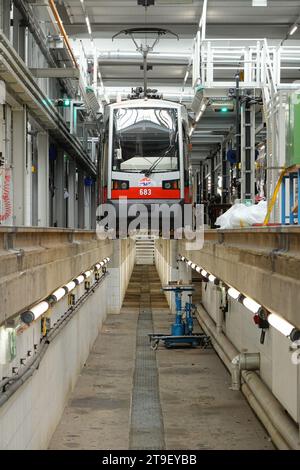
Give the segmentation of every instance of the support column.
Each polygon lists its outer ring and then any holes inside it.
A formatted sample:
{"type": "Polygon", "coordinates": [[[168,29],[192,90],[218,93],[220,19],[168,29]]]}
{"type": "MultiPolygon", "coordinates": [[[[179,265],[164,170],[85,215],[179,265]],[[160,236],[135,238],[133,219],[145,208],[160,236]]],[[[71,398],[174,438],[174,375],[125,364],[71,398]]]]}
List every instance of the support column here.
{"type": "Polygon", "coordinates": [[[252,200],[254,203],[255,195],[255,108],[247,103],[241,107],[241,180],[241,200],[252,200]]]}
{"type": "Polygon", "coordinates": [[[90,219],[91,207],[91,186],[88,186],[84,185],[84,228],[86,229],[90,229],[90,225],[91,223],[90,219]]]}
{"type": "Polygon", "coordinates": [[[91,187],[91,212],[90,210],[91,216],[91,229],[95,229],[96,227],[96,185],[94,182],[93,185],[91,187]]]}
{"type": "Polygon", "coordinates": [[[49,137],[47,132],[39,132],[37,136],[38,165],[38,226],[42,226],[47,227],[49,226],[49,137]]]}
{"type": "Polygon", "coordinates": [[[26,188],[26,185],[30,184],[28,178],[28,169],[31,173],[31,167],[28,168],[29,163],[28,159],[26,131],[27,121],[27,115],[25,107],[17,110],[13,110],[13,135],[12,139],[13,143],[13,154],[12,158],[13,162],[13,190],[14,198],[13,196],[14,206],[14,225],[20,226],[28,224],[28,220],[30,216],[29,206],[25,212],[26,205],[32,203],[29,200],[30,188],[26,188]]]}
{"type": "Polygon", "coordinates": [[[84,173],[82,169],[78,168],[78,228],[84,228],[84,220],[85,222],[84,213],[85,208],[84,205],[84,173]]]}
{"type": "Polygon", "coordinates": [[[11,167],[12,163],[11,158],[12,154],[11,149],[11,108],[3,102],[1,102],[0,107],[0,225],[13,225],[13,201],[12,178],[12,171],[11,167]]]}
{"type": "Polygon", "coordinates": [[[64,162],[64,154],[62,150],[58,150],[57,154],[57,158],[55,163],[55,213],[54,222],[55,226],[60,227],[66,227],[66,208],[64,196],[65,167],[64,162]]]}
{"type": "Polygon", "coordinates": [[[76,228],[75,221],[76,196],[76,164],[74,160],[70,158],[69,161],[68,185],[68,191],[69,195],[68,200],[68,227],[71,228],[76,228]]]}

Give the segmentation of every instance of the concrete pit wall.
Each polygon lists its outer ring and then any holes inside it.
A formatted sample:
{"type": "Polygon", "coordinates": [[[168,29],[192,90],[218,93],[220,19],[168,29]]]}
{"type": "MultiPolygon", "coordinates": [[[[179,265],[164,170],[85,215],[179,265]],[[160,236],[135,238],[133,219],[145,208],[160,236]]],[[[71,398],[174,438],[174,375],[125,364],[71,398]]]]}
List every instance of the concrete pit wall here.
{"type": "MultiPolygon", "coordinates": [[[[189,268],[184,263],[177,263],[178,249],[179,249],[177,240],[170,240],[160,239],[155,241],[155,263],[162,285],[167,285],[171,281],[183,280],[185,282],[189,283],[191,279],[191,273],[189,268]]],[[[172,313],[175,313],[175,303],[174,294],[170,293],[166,293],[166,298],[172,313]]],[[[184,304],[188,299],[187,294],[182,294],[182,301],[184,304]]]]}
{"type": "MultiPolygon", "coordinates": [[[[299,266],[298,252],[292,251],[292,247],[298,243],[293,231],[291,235],[291,240],[283,240],[282,235],[274,233],[274,240],[269,230],[266,233],[266,243],[264,250],[261,238],[264,234],[255,235],[255,231],[247,230],[243,237],[239,237],[241,230],[238,234],[232,233],[233,238],[230,244],[230,233],[221,234],[217,231],[208,233],[202,250],[186,251],[185,240],[176,242],[171,240],[161,240],[156,243],[156,253],[155,257],[158,271],[163,284],[171,279],[172,263],[176,260],[174,250],[192,261],[244,293],[252,296],[263,305],[275,307],[273,297],[278,298],[278,292],[273,293],[279,279],[279,275],[276,271],[285,272],[285,276],[281,275],[281,283],[287,287],[279,293],[286,299],[287,310],[275,311],[288,319],[293,319],[295,324],[299,326],[300,317],[297,303],[292,307],[289,300],[299,297],[299,281],[295,277],[295,273],[299,266]],[[266,252],[269,244],[276,250],[276,241],[291,247],[291,251],[273,252],[273,264],[269,263],[266,252]],[[255,291],[258,277],[266,288],[260,286],[255,296],[255,291]],[[289,272],[283,262],[284,257],[288,265],[293,269],[289,272]],[[267,271],[267,266],[273,266],[274,275],[271,270],[267,271]],[[259,261],[258,266],[254,265],[256,257],[259,261]],[[225,238],[227,243],[218,242],[225,238]],[[272,283],[273,275],[275,280],[274,288],[272,283]],[[264,264],[265,271],[261,272],[264,264]]],[[[253,314],[241,304],[229,298],[229,308],[223,319],[222,331],[239,352],[259,352],[261,360],[259,375],[265,384],[295,423],[299,423],[300,396],[299,373],[299,365],[295,365],[291,359],[295,351],[291,349],[291,341],[276,330],[270,326],[265,336],[264,344],[259,343],[261,331],[253,321],[253,314]]],[[[202,304],[212,319],[216,322],[220,299],[218,288],[211,283],[202,283],[202,304]]],[[[183,279],[191,279],[191,270],[185,263],[179,262],[179,270],[183,279]]],[[[289,238],[286,231],[284,238],[289,238]]]]}
{"type": "MultiPolygon", "coordinates": [[[[38,368],[33,374],[0,408],[0,449],[46,449],[53,433],[60,419],[67,399],[98,335],[108,312],[115,311],[114,293],[118,292],[120,305],[124,296],[134,264],[134,243],[129,240],[115,241],[97,240],[93,232],[44,229],[18,229],[11,232],[0,227],[0,241],[2,242],[0,254],[0,278],[2,331],[8,325],[20,326],[19,313],[40,300],[45,298],[56,289],[106,257],[110,257],[112,262],[107,265],[108,275],[78,309],[73,317],[50,343],[38,368]]],[[[12,377],[13,373],[21,372],[40,345],[42,324],[41,317],[28,327],[19,329],[16,338],[16,356],[10,359],[0,347],[0,383],[3,377],[12,377]],[[19,363],[24,359],[24,364],[19,363]]],[[[51,328],[68,308],[67,295],[51,308],[46,315],[51,328]]],[[[85,292],[85,287],[83,282],[73,292],[77,301],[85,292]]]]}
{"type": "MultiPolygon", "coordinates": [[[[205,269],[244,294],[252,298],[268,309],[278,314],[296,326],[300,328],[300,316],[299,312],[300,292],[300,229],[296,227],[279,227],[269,228],[261,228],[226,230],[210,230],[205,232],[204,247],[200,250],[186,250],[186,244],[184,240],[178,242],[179,253],[205,269]]],[[[223,332],[235,347],[240,351],[259,352],[261,360],[260,377],[296,423],[300,423],[300,396],[299,365],[292,363],[296,351],[291,349],[291,341],[271,326],[266,333],[264,344],[260,344],[260,335],[261,331],[253,321],[253,314],[241,304],[229,298],[229,310],[225,317],[223,324],[223,332]]],[[[202,289],[202,302],[211,317],[216,321],[216,288],[210,285],[202,289]]]]}
{"type": "Polygon", "coordinates": [[[135,262],[135,241],[129,238],[128,239],[114,240],[113,243],[112,257],[110,267],[110,281],[109,296],[108,313],[115,314],[119,314],[121,309],[124,297],[128,286],[135,262]]]}
{"type": "MultiPolygon", "coordinates": [[[[104,282],[86,302],[73,318],[58,335],[49,346],[38,369],[12,396],[0,409],[0,449],[16,450],[47,449],[52,435],[61,418],[67,398],[74,387],[79,374],[99,333],[107,312],[107,298],[109,275],[104,282]]],[[[39,336],[39,333],[34,326],[29,328],[31,335],[39,336]]],[[[29,343],[29,338],[24,339],[23,343],[29,343]]],[[[23,345],[23,350],[30,346],[23,345]]]]}
{"type": "Polygon", "coordinates": [[[105,257],[111,257],[113,250],[113,242],[108,240],[97,240],[95,232],[89,231],[52,228],[10,228],[0,227],[0,325],[6,320],[39,300],[44,298],[57,288],[72,279],[83,271],[88,269],[94,264],[105,257]]]}

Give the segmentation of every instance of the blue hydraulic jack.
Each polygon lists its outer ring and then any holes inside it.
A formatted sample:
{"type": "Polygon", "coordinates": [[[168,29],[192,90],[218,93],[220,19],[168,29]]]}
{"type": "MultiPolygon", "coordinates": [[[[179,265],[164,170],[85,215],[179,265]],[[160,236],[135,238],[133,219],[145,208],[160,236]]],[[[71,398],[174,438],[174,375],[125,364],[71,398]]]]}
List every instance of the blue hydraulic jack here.
{"type": "Polygon", "coordinates": [[[199,346],[206,348],[210,346],[210,338],[204,333],[193,333],[193,310],[194,306],[192,303],[192,293],[189,294],[189,301],[185,303],[184,311],[182,307],[182,292],[191,292],[195,289],[190,285],[169,285],[163,287],[163,291],[175,292],[175,296],[176,312],[175,321],[172,325],[170,335],[160,334],[148,334],[152,349],[157,349],[160,340],[164,342],[165,347],[169,348],[173,347],[184,346],[194,347],[199,346]],[[185,318],[182,316],[185,312],[185,318]]]}

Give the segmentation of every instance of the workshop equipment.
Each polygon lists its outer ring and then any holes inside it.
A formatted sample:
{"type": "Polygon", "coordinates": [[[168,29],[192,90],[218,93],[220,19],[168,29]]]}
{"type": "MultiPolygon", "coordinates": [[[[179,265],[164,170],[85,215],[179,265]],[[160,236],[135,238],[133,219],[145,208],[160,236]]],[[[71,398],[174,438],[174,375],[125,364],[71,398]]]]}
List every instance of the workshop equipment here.
{"type": "Polygon", "coordinates": [[[193,310],[195,306],[192,303],[192,296],[191,292],[194,291],[194,287],[191,285],[176,284],[172,285],[163,286],[162,291],[173,292],[175,295],[175,299],[176,311],[175,320],[171,327],[171,335],[153,333],[149,334],[149,339],[151,344],[151,348],[155,350],[158,346],[160,341],[164,342],[164,346],[168,348],[182,346],[188,346],[192,347],[201,346],[204,348],[210,347],[210,338],[204,333],[194,333],[193,330],[194,326],[193,321],[193,310]],[[184,308],[182,306],[182,296],[183,292],[190,292],[188,295],[189,299],[184,308]]]}

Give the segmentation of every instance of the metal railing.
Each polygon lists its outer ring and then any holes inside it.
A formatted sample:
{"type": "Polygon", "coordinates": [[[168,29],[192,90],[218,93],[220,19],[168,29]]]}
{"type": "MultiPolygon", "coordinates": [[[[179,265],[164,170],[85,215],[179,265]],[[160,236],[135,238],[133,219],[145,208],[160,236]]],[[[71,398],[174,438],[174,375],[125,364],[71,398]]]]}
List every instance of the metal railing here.
{"type": "Polygon", "coordinates": [[[269,45],[266,39],[220,39],[202,40],[199,30],[194,41],[192,64],[193,75],[192,82],[194,87],[201,86],[204,88],[235,88],[235,76],[238,72],[241,76],[240,84],[241,88],[259,88],[263,90],[264,97],[267,104],[277,92],[278,88],[285,89],[300,88],[300,83],[296,83],[292,82],[291,74],[295,71],[299,69],[300,61],[300,46],[273,46],[269,45]]]}

